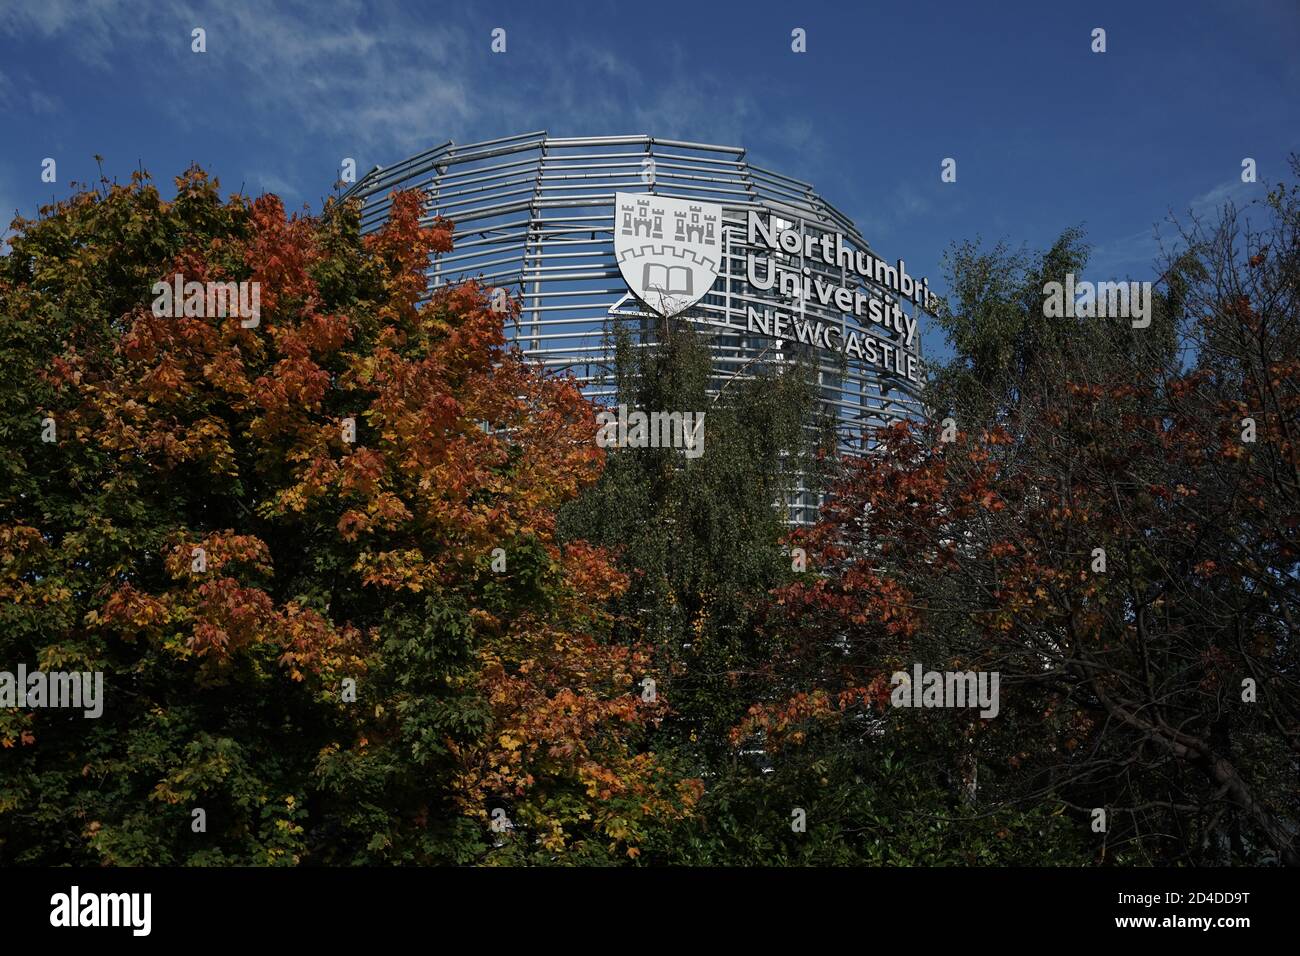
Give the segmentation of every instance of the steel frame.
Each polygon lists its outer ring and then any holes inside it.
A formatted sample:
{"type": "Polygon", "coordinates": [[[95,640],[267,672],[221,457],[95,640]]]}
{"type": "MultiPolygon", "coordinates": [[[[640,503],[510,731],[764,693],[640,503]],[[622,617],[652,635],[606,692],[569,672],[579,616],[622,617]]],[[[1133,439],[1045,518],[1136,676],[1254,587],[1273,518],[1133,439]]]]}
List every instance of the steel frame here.
{"type": "MultiPolygon", "coordinates": [[[[650,317],[629,293],[617,267],[613,239],[615,192],[643,192],[722,204],[727,240],[721,273],[711,292],[683,316],[711,332],[717,385],[760,363],[793,362],[797,353],[815,366],[824,407],[836,417],[843,451],[862,452],[872,427],[923,414],[919,387],[861,360],[787,342],[777,349],[775,340],[748,333],[746,305],[790,310],[788,301],[750,287],[745,278],[747,210],[760,207],[804,233],[839,232],[858,249],[875,254],[852,222],[804,182],[749,163],[744,148],[635,136],[558,138],[541,131],[465,145],[448,142],[389,167],[375,167],[345,193],[362,199],[362,232],[376,230],[387,217],[393,190],[416,189],[426,193],[425,220],[441,216],[456,224],[453,251],[430,258],[430,290],[468,278],[508,290],[521,300],[520,320],[511,334],[526,355],[550,369],[570,371],[596,401],[613,396],[611,333],[614,323],[626,323],[637,341],[649,341],[650,317]]],[[[889,340],[880,327],[810,301],[803,307],[806,317],[889,340]]],[[[775,259],[795,271],[807,266],[827,280],[881,294],[857,276],[796,255],[775,259]]],[[[817,502],[803,492],[790,504],[790,523],[808,524],[817,502]]]]}

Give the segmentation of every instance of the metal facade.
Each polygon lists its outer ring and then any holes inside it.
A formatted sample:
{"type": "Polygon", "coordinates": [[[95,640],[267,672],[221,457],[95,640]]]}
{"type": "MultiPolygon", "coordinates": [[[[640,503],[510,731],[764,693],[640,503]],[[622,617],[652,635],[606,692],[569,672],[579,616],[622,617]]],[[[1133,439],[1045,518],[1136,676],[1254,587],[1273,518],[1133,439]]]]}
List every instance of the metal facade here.
{"type": "MultiPolygon", "coordinates": [[[[520,321],[512,335],[527,355],[549,368],[570,371],[594,399],[612,396],[611,331],[615,323],[626,323],[637,342],[647,339],[651,325],[644,307],[628,292],[614,255],[615,192],[645,193],[721,204],[728,243],[718,278],[708,295],[681,315],[710,333],[718,388],[728,376],[747,374],[759,363],[793,362],[796,350],[815,365],[823,402],[839,424],[842,448],[861,452],[869,428],[922,413],[917,386],[856,358],[747,332],[747,305],[789,310],[789,301],[751,287],[745,277],[747,210],[761,207],[786,226],[815,236],[838,231],[859,250],[872,251],[850,220],[814,192],[811,185],[749,163],[742,148],[634,136],[558,138],[540,132],[467,145],[448,142],[390,167],[376,167],[347,191],[363,200],[362,232],[374,230],[385,220],[394,189],[418,189],[427,194],[426,217],[442,216],[455,224],[455,249],[430,260],[430,289],[471,277],[508,291],[522,302],[520,321]]],[[[805,316],[886,339],[884,329],[808,300],[805,316]]],[[[822,262],[778,255],[775,260],[796,270],[808,266],[825,280],[852,286],[853,277],[822,262]]],[[[790,521],[801,524],[811,519],[814,502],[805,494],[791,508],[790,521]]]]}

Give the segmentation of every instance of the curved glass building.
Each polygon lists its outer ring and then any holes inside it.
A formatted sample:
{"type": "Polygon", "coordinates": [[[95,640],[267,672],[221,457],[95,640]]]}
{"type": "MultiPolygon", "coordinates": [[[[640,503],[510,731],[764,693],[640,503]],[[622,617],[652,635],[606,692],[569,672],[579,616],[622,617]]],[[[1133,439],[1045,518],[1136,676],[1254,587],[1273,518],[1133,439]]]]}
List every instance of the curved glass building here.
{"type": "MultiPolygon", "coordinates": [[[[558,138],[539,132],[466,145],[448,142],[394,165],[372,169],[347,191],[362,200],[362,231],[375,230],[385,219],[394,189],[417,189],[426,194],[427,217],[441,216],[455,223],[455,249],[430,259],[430,288],[472,277],[519,298],[523,309],[513,334],[526,355],[550,368],[569,370],[595,399],[612,396],[612,327],[626,323],[637,342],[647,340],[658,313],[675,314],[709,333],[719,388],[729,376],[748,374],[758,362],[783,363],[799,355],[815,368],[823,403],[839,425],[842,448],[861,450],[870,427],[921,414],[920,312],[928,306],[928,287],[906,275],[905,264],[879,259],[851,221],[804,182],[749,163],[743,148],[635,136],[558,138]]],[[[815,503],[804,495],[789,517],[798,524],[810,518],[815,503]]]]}

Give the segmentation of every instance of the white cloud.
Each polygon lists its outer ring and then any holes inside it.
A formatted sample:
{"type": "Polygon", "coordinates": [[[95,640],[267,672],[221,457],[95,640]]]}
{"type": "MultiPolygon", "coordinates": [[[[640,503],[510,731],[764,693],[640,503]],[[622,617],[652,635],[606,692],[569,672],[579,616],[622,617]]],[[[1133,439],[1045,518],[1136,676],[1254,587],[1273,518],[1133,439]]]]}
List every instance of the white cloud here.
{"type": "MultiPolygon", "coordinates": [[[[288,188],[290,179],[316,181],[318,164],[327,170],[349,155],[363,168],[390,163],[449,139],[465,142],[545,128],[554,135],[637,134],[737,145],[761,139],[773,157],[750,155],[756,163],[782,169],[796,153],[805,178],[817,175],[816,157],[832,155],[811,122],[772,114],[771,104],[725,77],[700,75],[686,49],[674,44],[656,52],[658,66],[644,72],[619,52],[575,37],[551,44],[544,57],[528,51],[528,38],[512,31],[508,54],[491,54],[488,20],[473,34],[427,7],[376,9],[357,0],[268,4],[255,0],[224,0],[211,4],[164,0],[144,14],[129,0],[49,0],[23,10],[0,26],[0,32],[55,40],[95,70],[122,63],[140,71],[176,133],[183,136],[214,122],[248,124],[229,133],[238,139],[302,137],[288,149],[285,162],[311,162],[311,170],[258,170],[288,188]],[[208,52],[200,57],[190,51],[190,29],[205,28],[208,52]],[[338,151],[340,156],[318,157],[320,150],[338,151]]],[[[48,95],[30,108],[54,109],[48,95]]]]}
{"type": "MultiPolygon", "coordinates": [[[[44,0],[15,11],[0,22],[0,33],[58,41],[90,68],[107,69],[127,57],[156,74],[155,93],[182,126],[204,122],[201,111],[194,110],[192,83],[183,98],[175,93],[177,72],[191,67],[190,31],[197,26],[206,30],[207,54],[221,79],[213,95],[234,96],[250,109],[250,122],[256,124],[263,113],[294,112],[303,131],[344,135],[388,146],[415,146],[431,136],[428,131],[464,121],[470,114],[464,78],[467,45],[459,30],[422,15],[398,24],[377,22],[372,10],[353,0],[333,4],[301,3],[273,5],[250,0],[226,0],[207,8],[169,0],[146,13],[129,0],[44,0]]],[[[54,107],[47,95],[30,102],[37,111],[54,107]]],[[[0,96],[13,97],[12,83],[0,85],[0,96]]]]}
{"type": "Polygon", "coordinates": [[[1129,234],[1099,243],[1093,250],[1088,270],[1116,278],[1130,275],[1150,273],[1177,243],[1178,233],[1172,220],[1187,222],[1188,217],[1215,219],[1224,205],[1230,203],[1241,209],[1253,198],[1263,195],[1263,185],[1244,183],[1236,176],[1191,198],[1182,209],[1170,209],[1164,221],[1129,234]]]}
{"type": "Polygon", "coordinates": [[[0,71],[0,106],[12,112],[26,110],[38,115],[58,112],[58,100],[43,90],[24,72],[16,74],[12,77],[0,71]]]}
{"type": "Polygon", "coordinates": [[[1129,276],[1149,273],[1161,254],[1161,243],[1158,227],[1154,225],[1128,235],[1100,243],[1092,250],[1088,266],[1089,273],[1113,280],[1129,276]]]}
{"type": "Polygon", "coordinates": [[[1216,213],[1229,201],[1239,207],[1243,206],[1255,195],[1262,195],[1261,188],[1258,184],[1252,184],[1241,182],[1240,175],[1219,185],[1193,198],[1188,204],[1189,209],[1195,216],[1203,216],[1216,213]]]}
{"type": "Polygon", "coordinates": [[[300,195],[296,186],[279,176],[271,173],[259,173],[254,177],[254,181],[260,191],[277,194],[282,200],[291,197],[296,197],[300,195]]]}

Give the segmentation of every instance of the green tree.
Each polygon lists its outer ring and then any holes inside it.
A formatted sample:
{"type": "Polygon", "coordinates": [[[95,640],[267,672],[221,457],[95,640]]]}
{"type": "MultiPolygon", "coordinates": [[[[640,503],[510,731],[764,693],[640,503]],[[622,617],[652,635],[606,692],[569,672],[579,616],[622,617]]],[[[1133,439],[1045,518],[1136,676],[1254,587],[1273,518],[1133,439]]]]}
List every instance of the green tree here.
{"type": "Polygon", "coordinates": [[[0,260],[0,426],[0,666],[103,672],[103,717],[20,706],[0,713],[0,860],[25,863],[256,864],[628,859],[650,820],[688,813],[693,791],[667,775],[644,740],[662,708],[641,700],[633,681],[653,671],[639,648],[611,640],[604,599],[625,585],[602,550],[555,537],[556,511],[600,474],[592,408],[570,380],[539,375],[506,340],[502,315],[474,283],[439,291],[425,305],[428,254],[451,248],[448,224],[421,225],[419,196],[396,194],[386,227],[363,239],[355,205],[328,205],[322,216],[287,216],[276,197],[222,199],[216,181],[194,168],[176,180],[176,199],[164,200],[145,176],[80,192],[17,226],[10,253],[0,260]],[[154,298],[179,274],[185,282],[258,283],[260,315],[226,314],[200,294],[176,314],[154,298]],[[206,832],[193,827],[193,810],[205,811],[206,832]],[[512,826],[492,831],[494,809],[512,826]]]}
{"type": "Polygon", "coordinates": [[[647,411],[705,412],[704,453],[696,459],[667,448],[623,448],[612,452],[599,482],[562,512],[563,531],[618,550],[620,567],[630,575],[629,588],[613,606],[622,640],[652,643],[664,679],[657,689],[672,707],[663,732],[696,769],[716,772],[719,761],[731,759],[726,735],[750,702],[752,674],[766,662],[771,647],[761,628],[765,593],[792,577],[792,559],[782,542],[787,532],[780,503],[791,501],[800,482],[814,488],[820,477],[815,445],[825,437],[818,429],[813,388],[806,368],[797,365],[776,369],[758,362],[728,378],[714,372],[708,332],[675,320],[640,345],[622,328],[615,333],[616,403],[647,411]]]}
{"type": "Polygon", "coordinates": [[[894,823],[905,826],[945,791],[957,841],[977,837],[990,821],[1036,835],[1045,855],[1126,864],[1296,863],[1297,804],[1294,783],[1300,688],[1295,677],[1295,623],[1300,603],[1300,486],[1295,437],[1300,423],[1300,328],[1296,190],[1280,187],[1252,209],[1264,222],[1252,230],[1234,207],[1183,230],[1146,329],[1118,317],[1069,319],[1044,314],[1044,285],[1087,258],[1071,232],[1041,257],[959,246],[951,260],[953,295],[944,316],[957,356],[941,373],[930,404],[959,424],[956,440],[945,441],[941,421],[887,429],[872,456],[849,462],[806,546],[819,574],[783,590],[788,621],[773,694],[756,704],[741,732],[765,732],[770,748],[813,756],[830,729],[861,728],[854,743],[932,781],[911,810],[895,811],[894,823]],[[918,662],[932,670],[970,670],[1001,675],[1001,705],[996,719],[983,720],[962,709],[911,710],[893,706],[889,678],[918,662]],[[1105,831],[1092,830],[1097,808],[1107,813],[1105,831]]]}

